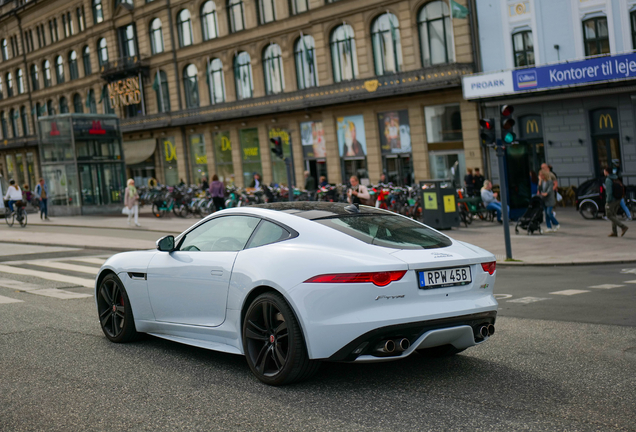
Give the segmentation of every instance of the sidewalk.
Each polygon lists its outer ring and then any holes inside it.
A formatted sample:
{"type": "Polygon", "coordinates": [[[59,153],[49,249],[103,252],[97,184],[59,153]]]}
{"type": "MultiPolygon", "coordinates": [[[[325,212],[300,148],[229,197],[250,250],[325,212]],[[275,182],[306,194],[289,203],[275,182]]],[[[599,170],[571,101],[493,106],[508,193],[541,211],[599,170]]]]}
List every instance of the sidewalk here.
{"type": "MultiPolygon", "coordinates": [[[[156,240],[164,235],[180,233],[199,220],[195,218],[183,219],[173,215],[159,219],[150,214],[150,208],[140,210],[140,227],[128,227],[125,216],[90,216],[52,217],[50,222],[41,221],[36,214],[29,214],[29,224],[25,229],[2,226],[0,230],[0,241],[4,242],[108,249],[116,251],[154,248],[156,240]]],[[[626,262],[636,262],[636,222],[625,221],[630,229],[624,237],[608,238],[612,225],[606,220],[585,220],[571,207],[565,208],[557,207],[557,218],[561,224],[560,232],[529,235],[524,231],[515,234],[515,224],[510,224],[512,255],[516,262],[505,262],[506,265],[559,265],[626,262]]],[[[503,229],[500,224],[475,220],[468,228],[462,227],[443,232],[456,239],[479,246],[495,254],[499,263],[504,264],[505,252],[503,229]]]]}

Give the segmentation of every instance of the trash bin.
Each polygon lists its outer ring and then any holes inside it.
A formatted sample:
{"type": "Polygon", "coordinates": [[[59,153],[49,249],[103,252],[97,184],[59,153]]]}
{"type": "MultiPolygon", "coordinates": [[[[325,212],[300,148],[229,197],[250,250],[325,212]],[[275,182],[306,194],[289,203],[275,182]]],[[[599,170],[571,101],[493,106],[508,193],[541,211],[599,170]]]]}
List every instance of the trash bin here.
{"type": "Polygon", "coordinates": [[[448,180],[424,180],[420,182],[419,192],[422,204],[422,222],[436,229],[447,229],[460,226],[460,216],[457,210],[457,203],[456,190],[452,182],[448,180]]]}

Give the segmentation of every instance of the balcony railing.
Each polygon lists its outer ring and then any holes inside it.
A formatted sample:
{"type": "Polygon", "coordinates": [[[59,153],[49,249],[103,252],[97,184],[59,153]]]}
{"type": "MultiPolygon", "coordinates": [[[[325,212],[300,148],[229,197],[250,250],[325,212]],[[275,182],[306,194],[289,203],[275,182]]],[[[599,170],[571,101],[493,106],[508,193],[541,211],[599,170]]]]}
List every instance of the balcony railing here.
{"type": "Polygon", "coordinates": [[[149,69],[149,63],[147,59],[142,58],[138,55],[133,57],[125,57],[106,62],[100,66],[100,72],[103,79],[110,80],[128,76],[135,75],[140,72],[147,72],[149,69]]]}

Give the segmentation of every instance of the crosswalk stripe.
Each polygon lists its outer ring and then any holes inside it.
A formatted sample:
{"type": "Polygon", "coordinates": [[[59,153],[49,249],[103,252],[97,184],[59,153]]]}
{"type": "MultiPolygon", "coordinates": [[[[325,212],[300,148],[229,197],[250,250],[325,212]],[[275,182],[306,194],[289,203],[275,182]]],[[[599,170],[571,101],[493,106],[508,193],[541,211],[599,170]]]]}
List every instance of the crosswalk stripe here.
{"type": "Polygon", "coordinates": [[[71,258],[68,258],[73,260],[74,261],[78,261],[87,263],[92,264],[96,264],[101,266],[107,259],[108,258],[101,259],[103,258],[88,258],[75,257],[71,258]]]}
{"type": "Polygon", "coordinates": [[[8,297],[0,296],[0,304],[4,304],[13,303],[23,302],[23,300],[20,300],[8,297]]]}
{"type": "Polygon", "coordinates": [[[67,270],[81,273],[85,273],[96,276],[99,269],[92,267],[70,264],[58,261],[32,260],[34,261],[29,261],[11,262],[6,264],[15,265],[27,264],[36,266],[45,267],[63,270],[67,270]]]}
{"type": "Polygon", "coordinates": [[[43,287],[38,285],[19,281],[5,278],[0,278],[0,287],[5,288],[22,291],[29,291],[37,289],[41,289],[43,287]]]}
{"type": "Polygon", "coordinates": [[[551,292],[550,294],[561,295],[566,295],[568,296],[573,295],[590,292],[591,291],[585,290],[581,290],[571,289],[569,290],[564,290],[555,292],[551,292]]]}
{"type": "Polygon", "coordinates": [[[636,284],[636,280],[630,280],[629,281],[625,281],[622,283],[636,284]]]}
{"type": "Polygon", "coordinates": [[[511,300],[507,300],[508,303],[519,303],[526,304],[545,300],[549,300],[549,298],[528,297],[522,297],[524,298],[520,298],[511,300]]]}
{"type": "Polygon", "coordinates": [[[35,276],[43,279],[72,284],[89,288],[93,288],[96,282],[92,279],[87,279],[71,276],[64,275],[52,272],[47,272],[21,268],[8,265],[4,265],[0,264],[0,272],[13,274],[35,276]]]}
{"type": "Polygon", "coordinates": [[[34,294],[43,296],[56,298],[61,299],[74,299],[92,297],[94,296],[92,294],[88,294],[76,293],[62,290],[58,289],[41,289],[37,290],[29,291],[30,294],[34,294]]]}
{"type": "Polygon", "coordinates": [[[590,286],[587,288],[598,289],[610,289],[622,287],[625,285],[607,284],[601,284],[603,285],[590,286]]]}

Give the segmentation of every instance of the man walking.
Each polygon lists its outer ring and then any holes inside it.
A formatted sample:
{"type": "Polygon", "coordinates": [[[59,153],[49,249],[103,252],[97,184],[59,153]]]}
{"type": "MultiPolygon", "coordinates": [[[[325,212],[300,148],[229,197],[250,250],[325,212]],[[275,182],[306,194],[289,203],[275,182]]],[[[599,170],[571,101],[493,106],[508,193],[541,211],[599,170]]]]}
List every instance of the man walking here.
{"type": "Polygon", "coordinates": [[[39,178],[39,182],[36,186],[35,191],[36,196],[40,199],[40,213],[41,219],[46,220],[44,221],[49,221],[48,214],[48,188],[43,178],[39,178]]]}
{"type": "Polygon", "coordinates": [[[622,185],[615,183],[617,176],[611,173],[609,166],[604,167],[604,173],[606,177],[605,181],[606,199],[605,209],[607,218],[612,222],[612,232],[608,237],[617,237],[617,226],[621,227],[621,237],[625,234],[628,229],[628,227],[618,220],[617,213],[623,193],[622,185]]]}
{"type": "Polygon", "coordinates": [[[478,167],[474,168],[473,181],[473,189],[475,194],[479,193],[479,192],[482,188],[484,184],[485,178],[480,172],[480,170],[478,167]]]}

